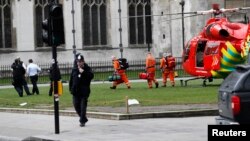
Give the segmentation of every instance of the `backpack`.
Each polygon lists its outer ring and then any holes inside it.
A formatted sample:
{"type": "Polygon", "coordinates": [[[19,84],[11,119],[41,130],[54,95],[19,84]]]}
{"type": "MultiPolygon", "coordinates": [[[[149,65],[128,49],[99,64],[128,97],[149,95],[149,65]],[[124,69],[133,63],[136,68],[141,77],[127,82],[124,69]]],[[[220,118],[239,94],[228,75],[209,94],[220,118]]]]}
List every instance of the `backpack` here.
{"type": "Polygon", "coordinates": [[[126,58],[120,58],[118,59],[120,66],[120,68],[124,70],[125,70],[130,67],[129,66],[129,65],[126,58]]]}
{"type": "Polygon", "coordinates": [[[176,61],[174,57],[169,57],[165,59],[167,60],[166,63],[167,67],[170,68],[174,68],[176,65],[176,61]]]}

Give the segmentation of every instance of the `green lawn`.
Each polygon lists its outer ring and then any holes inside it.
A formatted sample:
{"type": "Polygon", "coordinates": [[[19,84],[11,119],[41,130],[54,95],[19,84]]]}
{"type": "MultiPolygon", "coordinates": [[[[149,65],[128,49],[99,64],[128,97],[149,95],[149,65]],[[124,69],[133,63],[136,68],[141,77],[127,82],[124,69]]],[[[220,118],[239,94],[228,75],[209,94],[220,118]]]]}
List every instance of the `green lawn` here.
{"type": "MultiPolygon", "coordinates": [[[[176,81],[176,86],[174,87],[158,88],[148,89],[146,81],[144,82],[137,82],[132,83],[132,89],[127,89],[124,84],[118,86],[118,87],[115,91],[108,88],[112,85],[107,83],[99,84],[91,84],[91,94],[89,100],[89,106],[104,106],[119,107],[125,105],[125,98],[127,95],[129,99],[137,99],[140,103],[141,106],[154,106],[174,104],[198,104],[202,103],[207,104],[217,104],[217,93],[219,85],[223,80],[219,79],[207,84],[207,87],[202,87],[202,80],[197,80],[188,82],[188,86],[182,88],[179,81],[176,81]]],[[[4,89],[0,89],[0,107],[7,107],[28,108],[32,108],[53,109],[54,102],[53,97],[49,97],[48,94],[49,87],[40,87],[40,95],[29,96],[19,97],[16,91],[12,88],[4,89]],[[18,104],[27,102],[27,105],[21,106],[18,104]]],[[[68,86],[64,86],[64,92],[60,99],[59,103],[60,109],[72,108],[72,97],[68,90],[68,86]]]]}

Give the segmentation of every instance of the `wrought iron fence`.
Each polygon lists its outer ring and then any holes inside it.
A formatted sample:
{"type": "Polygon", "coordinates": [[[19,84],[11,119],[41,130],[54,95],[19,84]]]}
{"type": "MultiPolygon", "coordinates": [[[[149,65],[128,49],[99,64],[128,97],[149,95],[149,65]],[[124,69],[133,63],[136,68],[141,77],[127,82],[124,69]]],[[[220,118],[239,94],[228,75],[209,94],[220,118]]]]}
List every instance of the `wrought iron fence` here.
{"type": "MultiPolygon", "coordinates": [[[[95,61],[87,62],[89,66],[93,69],[95,76],[93,81],[106,81],[108,80],[108,76],[112,75],[113,71],[113,68],[112,61],[108,60],[110,61],[95,61]]],[[[138,76],[140,72],[144,72],[145,70],[145,60],[129,60],[129,67],[126,71],[127,76],[131,80],[140,78],[138,76]]],[[[7,85],[11,84],[12,78],[12,73],[11,64],[9,65],[4,65],[0,66],[0,85],[7,85]]],[[[62,77],[62,81],[64,82],[68,82],[73,65],[73,62],[68,62],[60,63],[59,61],[58,66],[59,66],[62,77]]],[[[48,71],[51,65],[52,64],[49,63],[45,64],[37,64],[41,67],[42,71],[39,75],[39,78],[38,83],[49,83],[49,71],[48,71]]],[[[177,64],[176,68],[175,69],[177,72],[179,77],[185,77],[190,76],[186,73],[185,73],[183,69],[181,64],[182,60],[181,58],[176,58],[177,64]]],[[[161,78],[161,72],[159,68],[160,63],[160,59],[158,57],[157,60],[157,69],[156,76],[157,78],[161,78]]]]}

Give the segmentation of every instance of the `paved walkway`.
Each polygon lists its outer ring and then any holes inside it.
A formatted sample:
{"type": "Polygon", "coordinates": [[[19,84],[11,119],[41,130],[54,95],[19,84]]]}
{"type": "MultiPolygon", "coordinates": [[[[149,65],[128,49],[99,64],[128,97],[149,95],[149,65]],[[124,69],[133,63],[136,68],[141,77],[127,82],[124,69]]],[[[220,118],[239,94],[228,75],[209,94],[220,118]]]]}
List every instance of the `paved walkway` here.
{"type": "MultiPolygon", "coordinates": [[[[181,140],[190,141],[207,141],[207,124],[215,124],[215,118],[218,114],[218,111],[215,105],[204,105],[200,104],[198,105],[172,105],[168,107],[145,107],[153,110],[152,112],[134,113],[123,114],[119,113],[93,112],[88,112],[89,122],[87,122],[86,127],[79,127],[79,119],[74,110],[60,111],[59,122],[59,133],[56,134],[55,129],[55,125],[53,111],[49,110],[25,109],[0,108],[0,141],[80,141],[84,140],[91,141],[166,141],[177,141],[181,140]],[[166,110],[161,112],[156,112],[156,111],[166,110]],[[171,109],[168,111],[165,109],[171,109]]],[[[140,109],[138,106],[136,110],[140,109]]]]}
{"type": "MultiPolygon", "coordinates": [[[[175,78],[175,81],[178,82],[184,81],[190,79],[191,79],[191,80],[195,78],[196,77],[179,77],[175,78]]],[[[91,84],[100,84],[107,83],[111,83],[113,82],[105,81],[92,81],[91,84]]],[[[13,88],[13,86],[11,85],[0,85],[0,89],[7,88],[13,88]]],[[[146,82],[146,80],[138,79],[134,80],[130,80],[130,82],[146,82]]],[[[51,84],[38,84],[39,87],[48,86],[51,84]]],[[[157,79],[157,81],[161,82],[163,80],[161,79],[157,79]]],[[[64,85],[68,85],[68,83],[64,83],[64,85]]],[[[32,86],[30,83],[29,86],[32,86]]],[[[202,85],[202,82],[201,83],[202,85]]]]}
{"type": "Polygon", "coordinates": [[[215,117],[213,116],[194,117],[186,118],[153,118],[147,119],[125,120],[110,120],[90,118],[88,122],[85,127],[79,127],[78,121],[78,117],[64,116],[60,116],[60,125],[59,134],[55,134],[54,117],[53,115],[29,114],[7,113],[0,112],[0,141],[69,141],[183,141],[207,141],[207,124],[215,124],[215,117]]]}

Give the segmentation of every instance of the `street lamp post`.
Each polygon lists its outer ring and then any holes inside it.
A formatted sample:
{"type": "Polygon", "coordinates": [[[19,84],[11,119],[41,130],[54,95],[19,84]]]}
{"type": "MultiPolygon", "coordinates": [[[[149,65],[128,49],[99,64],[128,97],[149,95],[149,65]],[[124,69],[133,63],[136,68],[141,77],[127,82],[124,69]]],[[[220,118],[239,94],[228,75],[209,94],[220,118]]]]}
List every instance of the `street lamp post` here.
{"type": "Polygon", "coordinates": [[[182,41],[183,51],[185,48],[185,37],[184,39],[185,35],[184,20],[184,10],[185,0],[181,0],[179,4],[181,5],[182,11],[181,10],[182,16],[182,41]]]}
{"type": "Polygon", "coordinates": [[[119,0],[119,10],[118,8],[119,16],[119,28],[120,38],[120,42],[119,46],[120,50],[121,58],[123,58],[123,50],[122,37],[122,25],[121,21],[122,23],[121,18],[121,1],[119,0]]]}
{"type": "Polygon", "coordinates": [[[75,31],[76,33],[75,26],[75,15],[74,4],[74,0],[72,0],[72,12],[71,10],[72,16],[72,24],[73,30],[72,28],[73,40],[73,47],[74,61],[76,58],[76,45],[75,41],[76,43],[75,38],[75,31]]]}

